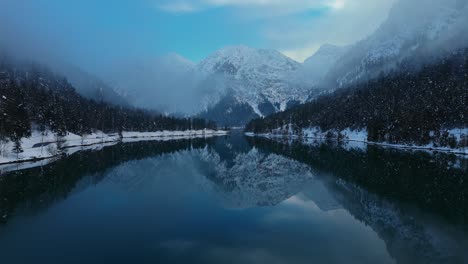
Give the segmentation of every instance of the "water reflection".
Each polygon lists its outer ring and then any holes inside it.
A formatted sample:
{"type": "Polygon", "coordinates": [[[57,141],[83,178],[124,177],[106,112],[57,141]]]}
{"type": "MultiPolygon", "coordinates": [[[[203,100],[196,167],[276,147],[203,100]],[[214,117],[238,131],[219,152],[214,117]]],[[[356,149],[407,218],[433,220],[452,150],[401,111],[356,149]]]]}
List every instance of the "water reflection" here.
{"type": "MultiPolygon", "coordinates": [[[[386,149],[370,146],[363,148],[359,146],[341,146],[323,142],[317,142],[277,141],[255,138],[250,138],[251,144],[274,153],[279,153],[310,165],[316,175],[326,182],[327,193],[333,196],[332,200],[327,199],[333,208],[337,202],[358,220],[370,226],[385,242],[389,253],[399,263],[468,263],[468,236],[466,223],[468,212],[467,201],[468,187],[467,160],[460,156],[423,152],[413,153],[391,149],[386,149]]],[[[312,196],[312,200],[319,201],[328,195],[318,197],[312,196]]],[[[316,196],[321,192],[314,191],[316,196]]]]}
{"type": "Polygon", "coordinates": [[[273,142],[262,139],[246,139],[238,133],[225,138],[126,144],[106,148],[99,152],[80,153],[48,166],[6,174],[0,178],[0,209],[3,223],[0,227],[0,256],[9,263],[35,262],[64,263],[136,262],[141,263],[418,263],[467,263],[468,259],[464,249],[468,248],[466,225],[466,162],[455,157],[419,154],[372,148],[340,147],[327,144],[304,145],[293,142],[273,142]]]}
{"type": "Polygon", "coordinates": [[[186,149],[191,149],[203,147],[207,144],[212,144],[213,139],[199,139],[185,140],[166,141],[153,141],[122,144],[105,148],[99,151],[87,151],[79,152],[71,156],[45,166],[6,173],[0,176],[0,224],[6,222],[14,213],[18,207],[26,207],[31,211],[39,210],[52,204],[58,200],[65,199],[69,194],[98,183],[108,176],[108,171],[112,168],[128,161],[137,161],[149,157],[156,157],[186,149]]]}
{"type": "Polygon", "coordinates": [[[441,153],[411,152],[394,149],[385,149],[373,146],[368,146],[364,149],[357,147],[344,147],[322,142],[316,142],[312,144],[305,144],[295,141],[289,142],[275,141],[259,138],[249,138],[250,144],[265,151],[277,153],[309,165],[316,173],[331,174],[335,177],[354,183],[380,195],[390,198],[403,203],[407,202],[446,217],[451,221],[467,225],[468,220],[468,158],[441,153]]]}

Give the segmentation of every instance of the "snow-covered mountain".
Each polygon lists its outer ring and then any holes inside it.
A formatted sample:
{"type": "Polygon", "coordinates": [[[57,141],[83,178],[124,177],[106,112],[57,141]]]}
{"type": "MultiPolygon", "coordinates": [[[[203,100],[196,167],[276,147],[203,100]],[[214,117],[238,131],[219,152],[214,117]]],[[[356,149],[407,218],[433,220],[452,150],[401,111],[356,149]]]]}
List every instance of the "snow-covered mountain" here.
{"type": "Polygon", "coordinates": [[[274,50],[256,49],[244,46],[231,46],[218,50],[196,65],[176,54],[172,54],[144,67],[135,66],[126,73],[116,74],[123,77],[119,87],[128,87],[127,91],[134,91],[129,97],[134,98],[133,102],[139,106],[171,112],[183,112],[187,114],[198,114],[202,117],[213,120],[222,125],[240,126],[245,124],[252,119],[268,115],[309,100],[324,92],[376,77],[381,73],[396,69],[401,61],[407,59],[418,62],[464,46],[468,43],[468,9],[467,0],[398,0],[386,20],[371,36],[353,45],[341,47],[327,44],[322,46],[316,53],[301,64],[274,50]],[[134,72],[129,79],[128,72],[134,72]]]}
{"type": "Polygon", "coordinates": [[[468,0],[399,0],[392,9],[386,21],[370,36],[354,45],[341,47],[327,44],[322,46],[316,53],[301,64],[274,50],[256,49],[244,46],[231,46],[218,50],[196,65],[176,54],[161,58],[144,66],[133,65],[124,71],[117,74],[122,79],[116,82],[118,87],[126,87],[127,95],[138,106],[172,112],[183,112],[187,114],[198,114],[202,117],[213,120],[222,125],[241,126],[253,119],[284,110],[293,105],[305,102],[324,92],[376,77],[381,73],[396,69],[402,60],[409,59],[413,62],[419,62],[464,46],[468,43],[468,0]]]}
{"type": "Polygon", "coordinates": [[[204,106],[208,109],[202,116],[233,125],[237,125],[245,123],[253,117],[259,117],[283,110],[293,103],[303,102],[309,97],[303,87],[291,85],[290,76],[301,68],[301,64],[274,50],[256,49],[244,46],[232,46],[217,51],[198,64],[196,69],[204,79],[209,80],[217,79],[222,81],[215,82],[217,95],[204,106]]]}
{"type": "Polygon", "coordinates": [[[252,119],[269,115],[308,100],[311,95],[318,94],[314,90],[336,60],[340,58],[347,48],[330,45],[324,45],[317,53],[302,64],[287,57],[276,50],[256,49],[245,46],[231,46],[218,50],[196,65],[190,61],[177,54],[170,54],[150,61],[126,64],[117,67],[107,75],[119,93],[136,106],[158,110],[170,113],[200,114],[200,116],[215,121],[221,125],[241,126],[245,124],[252,119]]]}
{"type": "Polygon", "coordinates": [[[327,77],[332,84],[343,87],[353,83],[372,78],[396,68],[402,60],[410,58],[414,61],[423,60],[449,52],[454,49],[466,46],[468,42],[468,9],[467,0],[399,0],[393,7],[387,20],[381,25],[379,29],[367,38],[354,45],[335,63],[327,77]]]}

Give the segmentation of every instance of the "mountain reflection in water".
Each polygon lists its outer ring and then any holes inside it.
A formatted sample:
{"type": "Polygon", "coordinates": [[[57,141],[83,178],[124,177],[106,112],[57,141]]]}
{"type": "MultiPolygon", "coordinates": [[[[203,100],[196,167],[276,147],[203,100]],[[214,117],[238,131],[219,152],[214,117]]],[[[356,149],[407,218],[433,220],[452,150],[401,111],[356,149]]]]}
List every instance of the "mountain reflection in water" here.
{"type": "Polygon", "coordinates": [[[81,152],[43,167],[23,170],[4,174],[0,178],[0,257],[8,263],[40,262],[55,263],[98,263],[103,262],[176,263],[468,263],[467,204],[465,198],[468,192],[466,159],[445,154],[412,153],[369,146],[363,149],[320,143],[304,145],[297,142],[279,142],[256,138],[246,138],[234,132],[230,137],[122,144],[106,148],[96,152],[81,152]]]}

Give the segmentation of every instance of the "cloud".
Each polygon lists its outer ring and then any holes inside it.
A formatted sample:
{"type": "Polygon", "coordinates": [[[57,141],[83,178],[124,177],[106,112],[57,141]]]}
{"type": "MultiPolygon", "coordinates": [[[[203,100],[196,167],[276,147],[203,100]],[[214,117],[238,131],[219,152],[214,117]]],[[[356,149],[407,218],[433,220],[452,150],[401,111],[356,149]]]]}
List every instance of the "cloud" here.
{"type": "Polygon", "coordinates": [[[332,1],[328,1],[327,5],[332,8],[337,9],[341,9],[345,7],[347,1],[345,0],[334,0],[332,1]]]}
{"type": "Polygon", "coordinates": [[[396,0],[263,0],[173,0],[169,2],[159,1],[159,9],[166,12],[182,14],[192,12],[203,12],[218,8],[225,8],[233,15],[228,17],[246,25],[251,25],[259,30],[258,34],[262,37],[263,48],[270,48],[279,50],[284,54],[298,61],[302,61],[313,54],[322,44],[351,45],[373,33],[386,18],[390,9],[396,0]]]}
{"type": "Polygon", "coordinates": [[[157,5],[160,10],[173,13],[182,13],[197,12],[209,9],[224,7],[227,7],[243,9],[256,9],[262,13],[270,12],[273,10],[282,10],[287,13],[291,13],[302,12],[307,9],[326,8],[324,7],[335,9],[343,8],[347,0],[291,0],[287,1],[281,0],[189,0],[177,0],[175,1],[158,1],[157,5]]]}
{"type": "Polygon", "coordinates": [[[172,13],[189,13],[194,12],[198,10],[197,6],[188,3],[182,2],[171,2],[173,3],[168,3],[160,5],[157,7],[164,11],[172,13]]]}
{"type": "Polygon", "coordinates": [[[302,61],[311,55],[323,44],[346,45],[351,45],[365,38],[373,33],[386,19],[391,8],[396,0],[360,0],[358,1],[334,1],[335,8],[319,16],[308,18],[297,18],[292,16],[279,22],[273,20],[264,27],[262,33],[266,40],[265,43],[272,43],[271,48],[278,49],[295,60],[302,61]]]}

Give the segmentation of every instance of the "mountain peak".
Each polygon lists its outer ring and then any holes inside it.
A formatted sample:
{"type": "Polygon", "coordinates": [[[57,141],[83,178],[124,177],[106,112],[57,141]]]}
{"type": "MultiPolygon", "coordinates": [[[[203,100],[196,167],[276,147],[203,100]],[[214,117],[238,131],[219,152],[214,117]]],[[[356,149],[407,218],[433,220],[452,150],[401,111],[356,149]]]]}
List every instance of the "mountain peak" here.
{"type": "MultiPolygon", "coordinates": [[[[208,78],[215,76],[224,78],[221,85],[217,90],[222,90],[230,99],[224,100],[222,109],[227,109],[227,112],[222,115],[229,115],[234,116],[236,111],[242,114],[245,119],[257,116],[264,116],[271,113],[285,109],[290,103],[301,102],[305,101],[307,97],[306,93],[290,86],[289,78],[291,74],[301,68],[301,64],[287,57],[281,53],[275,50],[265,49],[257,49],[245,46],[229,46],[215,52],[204,60],[197,66],[197,70],[208,78]],[[253,114],[247,116],[245,113],[253,114]]],[[[249,120],[242,120],[244,123],[249,120]]]]}
{"type": "Polygon", "coordinates": [[[198,67],[202,72],[210,74],[215,73],[236,74],[241,68],[245,70],[263,68],[271,68],[289,70],[294,70],[299,67],[299,63],[298,63],[275,50],[265,49],[257,49],[242,45],[236,46],[229,46],[216,51],[201,62],[198,67]]]}

